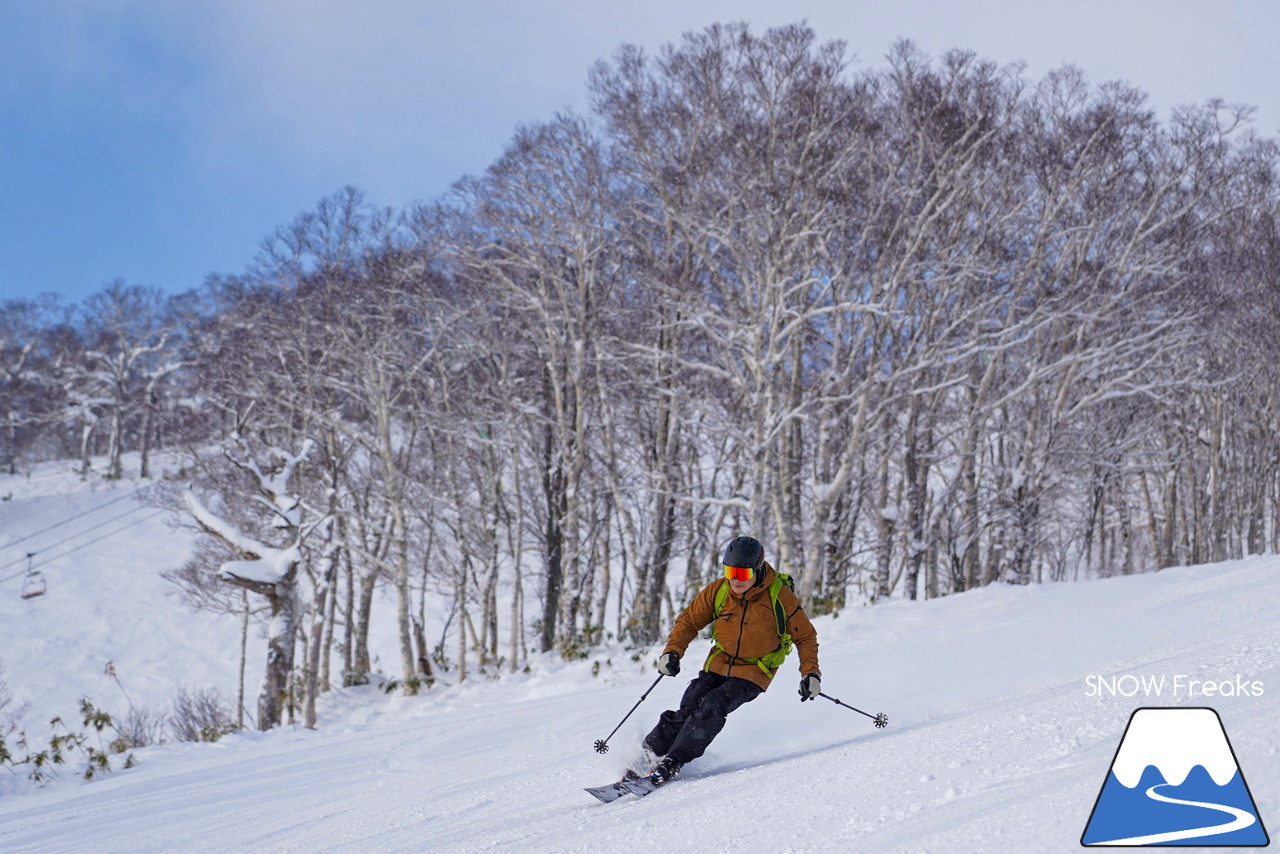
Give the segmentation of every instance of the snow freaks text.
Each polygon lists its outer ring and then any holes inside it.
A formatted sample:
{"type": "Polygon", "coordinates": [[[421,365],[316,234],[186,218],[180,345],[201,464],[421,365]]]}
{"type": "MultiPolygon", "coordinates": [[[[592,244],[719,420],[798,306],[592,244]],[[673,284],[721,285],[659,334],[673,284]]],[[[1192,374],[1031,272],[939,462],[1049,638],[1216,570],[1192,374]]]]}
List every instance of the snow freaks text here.
{"type": "Polygon", "coordinates": [[[1086,697],[1122,697],[1129,698],[1140,695],[1148,697],[1197,698],[1230,697],[1263,697],[1265,689],[1263,682],[1258,680],[1248,680],[1238,673],[1233,680],[1209,680],[1193,678],[1184,674],[1172,675],[1138,675],[1127,674],[1115,676],[1090,675],[1085,678],[1086,697]]]}

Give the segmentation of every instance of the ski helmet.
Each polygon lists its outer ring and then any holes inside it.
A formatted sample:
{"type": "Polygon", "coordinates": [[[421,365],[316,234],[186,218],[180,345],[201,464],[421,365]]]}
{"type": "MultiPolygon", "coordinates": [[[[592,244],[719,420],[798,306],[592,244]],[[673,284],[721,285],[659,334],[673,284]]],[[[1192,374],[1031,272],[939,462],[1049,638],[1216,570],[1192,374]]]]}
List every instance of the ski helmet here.
{"type": "Polygon", "coordinates": [[[751,567],[758,580],[764,565],[764,552],[762,544],[753,537],[745,536],[740,536],[731,540],[727,545],[723,554],[723,563],[728,566],[751,567]]]}

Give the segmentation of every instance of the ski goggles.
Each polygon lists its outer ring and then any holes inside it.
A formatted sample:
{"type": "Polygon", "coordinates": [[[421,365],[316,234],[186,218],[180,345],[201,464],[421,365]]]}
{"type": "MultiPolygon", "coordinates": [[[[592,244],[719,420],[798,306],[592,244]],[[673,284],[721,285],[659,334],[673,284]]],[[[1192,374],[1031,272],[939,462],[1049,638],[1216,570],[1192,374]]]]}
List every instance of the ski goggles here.
{"type": "Polygon", "coordinates": [[[735,567],[725,564],[724,569],[725,579],[743,581],[749,581],[754,578],[755,572],[752,567],[735,567]]]}

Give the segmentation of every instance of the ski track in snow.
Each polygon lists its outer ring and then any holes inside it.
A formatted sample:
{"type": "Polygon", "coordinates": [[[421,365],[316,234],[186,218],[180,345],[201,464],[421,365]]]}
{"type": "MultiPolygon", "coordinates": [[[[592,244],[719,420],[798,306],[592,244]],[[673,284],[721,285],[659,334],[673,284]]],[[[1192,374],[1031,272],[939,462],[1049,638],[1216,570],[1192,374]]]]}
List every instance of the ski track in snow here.
{"type": "MultiPolygon", "coordinates": [[[[1210,705],[1220,712],[1264,823],[1280,813],[1280,620],[1280,558],[1254,559],[1095,582],[1022,588],[997,586],[926,603],[893,602],[818,619],[825,692],[868,711],[888,713],[888,730],[822,699],[800,704],[794,663],[785,664],[773,689],[733,714],[711,750],[673,783],[649,796],[601,804],[581,789],[617,779],[660,710],[674,707],[692,674],[662,681],[613,738],[607,756],[592,752],[651,683],[656,647],[635,664],[621,648],[599,653],[600,678],[591,676],[593,662],[536,658],[530,674],[435,689],[418,698],[388,696],[371,686],[335,692],[321,701],[319,732],[291,728],[233,735],[211,745],[166,745],[138,750],[138,767],[85,784],[72,771],[40,789],[0,770],[0,851],[17,854],[194,852],[592,852],[644,848],[659,851],[1074,852],[1130,715],[1139,706],[1210,705]],[[1087,697],[1084,677],[1127,673],[1264,681],[1263,697],[1087,697]]],[[[85,689],[65,681],[102,682],[100,658],[131,662],[125,683],[149,698],[165,696],[170,675],[150,673],[156,634],[183,638],[169,664],[233,696],[237,621],[190,614],[171,596],[156,594],[155,572],[173,565],[172,554],[139,556],[117,546],[83,569],[128,601],[145,602],[146,621],[86,593],[51,592],[40,604],[0,602],[0,661],[19,700],[27,683],[43,705],[85,689]],[[104,649],[78,653],[75,632],[81,624],[104,649]]],[[[88,507],[103,496],[69,499],[57,489],[0,506],[0,526],[14,519],[29,521],[52,500],[88,507]]]]}

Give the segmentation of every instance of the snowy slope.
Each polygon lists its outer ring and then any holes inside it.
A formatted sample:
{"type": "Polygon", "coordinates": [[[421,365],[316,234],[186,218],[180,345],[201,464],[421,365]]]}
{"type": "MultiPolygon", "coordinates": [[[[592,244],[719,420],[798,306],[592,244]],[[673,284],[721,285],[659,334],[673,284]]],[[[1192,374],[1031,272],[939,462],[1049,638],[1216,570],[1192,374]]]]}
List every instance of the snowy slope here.
{"type": "Polygon", "coordinates": [[[139,502],[135,494],[146,483],[128,479],[108,483],[93,476],[82,482],[67,463],[41,465],[32,477],[0,477],[0,555],[0,599],[0,661],[14,695],[32,705],[23,725],[38,733],[52,716],[75,717],[78,700],[86,695],[101,707],[122,714],[130,703],[160,710],[183,685],[200,688],[215,687],[234,703],[240,640],[239,624],[236,618],[192,612],[178,602],[173,588],[159,577],[160,570],[177,568],[189,557],[190,535],[169,529],[165,514],[139,502]],[[27,552],[37,553],[31,563],[43,574],[48,588],[45,596],[23,601],[20,594],[27,552]],[[120,684],[105,673],[108,662],[113,666],[120,684]]]}
{"type": "MultiPolygon", "coordinates": [[[[1218,710],[1269,833],[1280,827],[1280,628],[1273,611],[1280,598],[1280,559],[1258,559],[1080,584],[1024,588],[994,587],[927,603],[895,602],[818,620],[825,692],[866,710],[890,715],[890,728],[876,731],[867,719],[823,700],[799,704],[790,662],[771,691],[734,714],[711,750],[676,782],[646,799],[599,805],[580,788],[614,779],[659,711],[675,704],[690,675],[662,681],[612,741],[615,750],[601,757],[590,746],[609,732],[655,678],[651,665],[615,650],[594,678],[591,662],[537,661],[532,674],[438,690],[419,698],[389,697],[370,687],[339,693],[321,707],[325,729],[236,735],[214,745],[168,745],[139,751],[140,766],[85,785],[68,776],[38,791],[0,778],[0,850],[7,852],[363,852],[656,850],[661,851],[1078,851],[1080,837],[1131,712],[1140,706],[1209,705],[1218,710]],[[1096,696],[1096,677],[1167,678],[1161,696],[1096,696]],[[1261,696],[1189,697],[1185,680],[1238,682],[1264,685],[1261,696]]],[[[40,670],[11,655],[13,609],[0,610],[0,655],[15,690],[40,670]]],[[[115,651],[145,681],[142,649],[115,651]]],[[[231,661],[235,648],[206,654],[231,661]]],[[[65,651],[74,631],[56,642],[65,651]]],[[[204,676],[225,665],[209,661],[204,676]]]]}
{"type": "MultiPolygon", "coordinates": [[[[133,705],[163,713],[181,688],[215,689],[233,706],[237,696],[241,638],[240,616],[195,611],[182,602],[175,587],[161,578],[160,572],[179,568],[191,555],[191,532],[171,527],[171,514],[142,503],[137,494],[152,482],[136,478],[137,456],[125,455],[126,478],[107,482],[92,474],[83,480],[70,462],[41,464],[32,476],[0,476],[0,666],[16,700],[31,704],[22,724],[29,734],[43,734],[51,717],[74,718],[82,696],[119,718],[133,705]],[[27,601],[20,597],[29,551],[48,588],[45,595],[27,601]],[[108,663],[116,675],[107,675],[108,663]]],[[[246,704],[251,718],[262,679],[265,644],[260,627],[250,628],[246,673],[246,704]]],[[[369,641],[374,660],[399,661],[393,627],[384,620],[369,641]]],[[[167,460],[162,456],[152,463],[162,470],[167,460]]],[[[378,599],[374,610],[391,606],[378,599]]]]}

